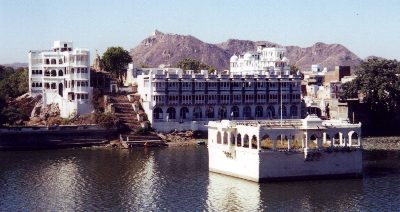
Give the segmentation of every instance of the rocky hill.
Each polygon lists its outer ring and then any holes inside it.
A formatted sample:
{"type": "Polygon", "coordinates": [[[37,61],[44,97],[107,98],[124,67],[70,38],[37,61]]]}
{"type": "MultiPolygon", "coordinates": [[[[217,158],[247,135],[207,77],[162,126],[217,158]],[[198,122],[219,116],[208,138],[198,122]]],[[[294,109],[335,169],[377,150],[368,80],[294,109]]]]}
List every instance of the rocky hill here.
{"type": "MultiPolygon", "coordinates": [[[[137,46],[130,51],[133,61],[138,65],[143,65],[156,67],[162,64],[169,64],[173,66],[180,60],[186,58],[191,58],[199,60],[220,70],[229,69],[229,59],[234,53],[238,54],[247,51],[254,51],[257,44],[265,44],[268,46],[281,46],[278,44],[267,41],[255,41],[231,39],[225,42],[217,44],[212,44],[204,42],[190,35],[182,35],[166,33],[155,31],[152,35],[145,39],[137,46]]],[[[296,46],[286,46],[290,63],[298,66],[302,70],[308,70],[312,64],[319,64],[332,70],[337,65],[348,65],[353,66],[357,65],[361,62],[360,58],[345,47],[339,44],[327,44],[319,42],[310,47],[303,48],[296,46]]]]}

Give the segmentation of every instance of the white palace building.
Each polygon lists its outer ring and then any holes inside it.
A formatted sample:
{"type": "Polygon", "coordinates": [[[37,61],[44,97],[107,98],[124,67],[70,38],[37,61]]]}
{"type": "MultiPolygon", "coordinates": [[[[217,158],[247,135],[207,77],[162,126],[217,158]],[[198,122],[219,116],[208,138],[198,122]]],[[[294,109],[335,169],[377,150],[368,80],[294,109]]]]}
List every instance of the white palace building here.
{"type": "Polygon", "coordinates": [[[153,128],[159,131],[184,130],[207,130],[206,126],[209,121],[226,119],[239,120],[278,119],[301,119],[301,79],[299,73],[291,74],[288,65],[288,60],[285,55],[287,50],[283,48],[268,48],[264,45],[259,45],[256,52],[248,52],[242,55],[233,55],[230,60],[230,72],[214,74],[204,70],[199,73],[195,73],[190,70],[183,70],[175,68],[159,68],[143,69],[141,73],[137,75],[138,92],[141,97],[143,107],[153,128]]]}
{"type": "Polygon", "coordinates": [[[93,110],[90,101],[92,93],[92,87],[90,87],[90,53],[88,49],[73,48],[73,42],[55,41],[52,50],[31,50],[29,53],[29,93],[33,96],[42,95],[43,105],[54,104],[58,104],[61,117],[67,118],[75,114],[78,115],[89,113],[93,110]]]}

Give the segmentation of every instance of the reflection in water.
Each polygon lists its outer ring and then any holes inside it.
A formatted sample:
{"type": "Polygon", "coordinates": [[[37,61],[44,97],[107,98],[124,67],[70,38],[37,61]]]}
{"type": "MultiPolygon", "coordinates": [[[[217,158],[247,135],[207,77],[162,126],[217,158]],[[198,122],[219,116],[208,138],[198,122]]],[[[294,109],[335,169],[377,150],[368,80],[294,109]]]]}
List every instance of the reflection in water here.
{"type": "Polygon", "coordinates": [[[270,183],[260,184],[223,175],[208,172],[208,158],[207,149],[202,147],[151,149],[120,150],[86,149],[38,151],[0,152],[0,211],[7,211],[126,211],[207,211],[324,211],[328,210],[351,211],[397,211],[400,207],[400,152],[378,151],[364,153],[365,173],[364,179],[336,180],[326,180],[270,183]]]}
{"type": "Polygon", "coordinates": [[[235,211],[245,211],[258,210],[260,206],[260,187],[258,183],[253,182],[219,174],[209,172],[209,180],[207,201],[208,209],[214,210],[235,211]]]}

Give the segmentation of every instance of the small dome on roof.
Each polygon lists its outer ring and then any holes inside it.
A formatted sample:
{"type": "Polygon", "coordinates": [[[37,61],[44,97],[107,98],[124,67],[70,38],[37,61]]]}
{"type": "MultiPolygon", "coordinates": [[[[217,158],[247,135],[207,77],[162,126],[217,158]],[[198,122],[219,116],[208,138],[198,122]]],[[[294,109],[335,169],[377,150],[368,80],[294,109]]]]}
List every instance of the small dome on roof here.
{"type": "Polygon", "coordinates": [[[245,53],[247,54],[244,54],[244,60],[250,60],[252,56],[253,55],[249,53],[245,53]]]}
{"type": "Polygon", "coordinates": [[[237,62],[238,58],[238,55],[237,57],[235,53],[230,59],[230,62],[237,62]]]}
{"type": "Polygon", "coordinates": [[[288,58],[287,57],[283,57],[282,60],[284,62],[288,62],[288,58]]]}

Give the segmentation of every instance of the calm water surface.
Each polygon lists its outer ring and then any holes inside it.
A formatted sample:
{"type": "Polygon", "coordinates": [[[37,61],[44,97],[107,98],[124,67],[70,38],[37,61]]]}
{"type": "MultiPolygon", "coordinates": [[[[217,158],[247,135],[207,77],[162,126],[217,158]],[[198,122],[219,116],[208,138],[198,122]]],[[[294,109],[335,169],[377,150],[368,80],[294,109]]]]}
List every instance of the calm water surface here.
{"type": "Polygon", "coordinates": [[[175,148],[123,150],[93,149],[80,149],[58,150],[0,152],[0,210],[5,211],[105,211],[118,211],[123,210],[140,211],[256,211],[264,210],[275,211],[400,211],[400,151],[369,151],[364,153],[365,174],[363,179],[286,182],[260,184],[208,172],[208,156],[206,147],[175,148]]]}

